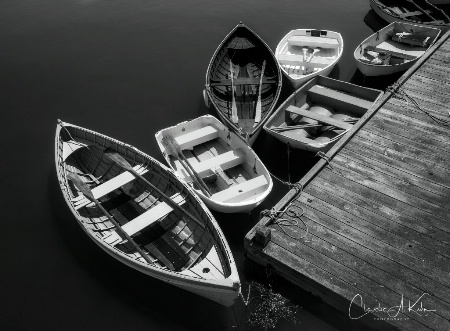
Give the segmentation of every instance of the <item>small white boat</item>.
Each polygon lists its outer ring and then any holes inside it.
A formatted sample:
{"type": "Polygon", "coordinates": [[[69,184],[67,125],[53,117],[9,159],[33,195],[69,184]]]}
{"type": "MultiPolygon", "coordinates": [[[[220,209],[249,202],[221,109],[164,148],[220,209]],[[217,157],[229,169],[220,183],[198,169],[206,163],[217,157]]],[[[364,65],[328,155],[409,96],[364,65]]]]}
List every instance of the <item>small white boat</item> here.
{"type": "Polygon", "coordinates": [[[245,143],[234,131],[229,129],[216,118],[210,115],[205,115],[190,121],[183,122],[155,133],[157,142],[166,160],[170,166],[181,178],[193,187],[209,208],[224,213],[249,212],[265,200],[272,188],[273,183],[269,172],[250,146],[245,143]],[[181,152],[176,155],[167,144],[167,138],[173,139],[181,152]],[[188,168],[193,167],[193,172],[188,168]]]}
{"type": "Polygon", "coordinates": [[[342,55],[344,46],[342,37],[340,33],[326,30],[297,29],[289,32],[279,43],[275,52],[275,56],[280,66],[282,71],[296,89],[303,85],[310,79],[318,75],[328,76],[342,55]]]}
{"type": "Polygon", "coordinates": [[[204,204],[189,186],[179,180],[174,172],[156,160],[131,146],[93,131],[58,121],[55,143],[55,158],[58,181],[66,202],[80,225],[87,234],[99,247],[124,264],[155,278],[212,300],[226,306],[231,306],[239,295],[240,282],[236,266],[230,249],[216,221],[204,204]]]}
{"type": "Polygon", "coordinates": [[[396,21],[423,25],[440,29],[444,32],[450,29],[450,17],[445,12],[426,0],[369,0],[371,8],[384,20],[389,23],[395,22],[396,21]]]}
{"type": "Polygon", "coordinates": [[[265,131],[279,140],[295,148],[318,152],[327,150],[352,128],[355,123],[364,115],[371,106],[383,93],[381,91],[352,84],[318,75],[312,79],[288,97],[286,101],[278,107],[263,127],[265,131]]]}
{"type": "Polygon", "coordinates": [[[373,34],[366,39],[355,49],[354,54],[358,69],[366,76],[373,76],[386,75],[407,70],[434,44],[440,34],[440,30],[435,28],[402,22],[394,22],[373,34]]]}

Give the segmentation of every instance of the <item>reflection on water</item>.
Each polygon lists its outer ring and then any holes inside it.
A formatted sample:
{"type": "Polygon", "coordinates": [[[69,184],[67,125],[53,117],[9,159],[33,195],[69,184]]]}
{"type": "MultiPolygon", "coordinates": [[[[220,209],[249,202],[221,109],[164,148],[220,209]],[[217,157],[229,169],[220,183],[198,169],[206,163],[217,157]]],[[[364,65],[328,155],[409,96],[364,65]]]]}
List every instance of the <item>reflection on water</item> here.
{"type": "MultiPolygon", "coordinates": [[[[369,10],[367,1],[333,0],[302,1],[236,0],[224,2],[187,1],[99,0],[3,0],[0,4],[0,73],[0,88],[3,160],[0,164],[4,218],[1,231],[0,324],[6,330],[78,330],[85,329],[186,330],[230,330],[235,318],[241,319],[245,310],[241,302],[233,311],[139,273],[123,265],[100,250],[81,230],[63,200],[55,175],[53,141],[57,118],[115,137],[136,147],[164,162],[153,135],[160,129],[208,113],[202,98],[206,69],[214,50],[229,31],[241,20],[261,36],[273,50],[286,32],[296,28],[313,28],[339,31],[344,39],[344,55],[330,77],[361,83],[363,78],[356,69],[352,54],[356,46],[373,31],[366,23],[369,10]]],[[[244,257],[243,237],[258,220],[260,211],[271,208],[287,191],[287,187],[275,180],[274,190],[264,204],[250,214],[230,215],[214,213],[233,250],[244,287],[250,279],[264,280],[264,271],[244,257]]],[[[298,181],[317,160],[311,154],[299,151],[287,152],[286,146],[262,133],[253,147],[271,172],[284,180],[298,181]]],[[[281,281],[278,289],[303,308],[299,315],[302,330],[334,330],[328,323],[339,319],[316,299],[281,281]],[[327,323],[312,314],[327,318],[327,323]]],[[[367,86],[386,88],[393,78],[365,80],[367,86]]],[[[280,103],[291,91],[285,79],[280,103]]],[[[279,330],[289,330],[295,327],[288,323],[281,323],[279,330]]]]}

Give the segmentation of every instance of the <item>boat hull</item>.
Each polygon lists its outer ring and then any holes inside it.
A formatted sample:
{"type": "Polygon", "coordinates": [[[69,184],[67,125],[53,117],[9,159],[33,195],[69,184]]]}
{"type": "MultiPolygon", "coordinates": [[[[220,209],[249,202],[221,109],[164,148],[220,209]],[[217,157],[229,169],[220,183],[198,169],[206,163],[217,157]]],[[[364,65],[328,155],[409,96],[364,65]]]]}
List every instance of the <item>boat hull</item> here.
{"type": "Polygon", "coordinates": [[[262,203],[271,191],[273,184],[270,174],[264,165],[250,146],[216,118],[210,115],[205,115],[193,120],[180,123],[176,125],[159,131],[154,135],[168,165],[182,178],[192,184],[193,180],[181,163],[167,152],[162,139],[169,135],[179,142],[180,147],[188,160],[194,167],[201,177],[206,179],[214,176],[212,168],[203,168],[202,165],[208,163],[221,168],[226,174],[219,174],[213,183],[206,183],[212,193],[211,197],[206,196],[198,187],[193,187],[198,195],[210,209],[224,213],[248,213],[262,203]],[[188,136],[205,129],[209,128],[215,132],[213,138],[209,137],[197,144],[188,144],[182,136],[188,136]],[[245,183],[255,182],[259,177],[261,186],[240,188],[245,183]],[[227,191],[231,192],[226,200],[215,198],[227,191]],[[227,176],[232,179],[238,178],[237,182],[228,182],[227,176]],[[226,159],[225,155],[230,155],[234,160],[226,159]],[[218,161],[219,157],[224,159],[213,164],[213,159],[218,161]],[[236,192],[232,192],[233,187],[237,188],[236,192]]]}
{"type": "Polygon", "coordinates": [[[282,72],[296,90],[303,85],[309,80],[317,75],[328,76],[342,56],[344,45],[342,35],[334,31],[307,29],[297,29],[291,31],[283,37],[277,46],[275,56],[280,66],[282,72]],[[320,50],[313,55],[307,64],[303,63],[313,54],[314,45],[320,45],[320,50]],[[304,37],[305,39],[302,43],[300,40],[290,44],[290,40],[296,37],[304,37]],[[300,61],[293,61],[289,59],[289,55],[297,57],[300,61]],[[327,44],[325,40],[334,40],[337,42],[327,44]],[[308,47],[307,52],[303,53],[303,47],[308,47]],[[312,71],[315,61],[317,67],[312,71]],[[324,40],[321,46],[320,39],[324,40]],[[312,39],[309,43],[308,37],[312,39]]]}
{"type": "Polygon", "coordinates": [[[368,37],[354,50],[354,57],[356,61],[357,67],[365,76],[382,76],[404,71],[410,68],[425,52],[429,48],[435,43],[440,34],[440,30],[438,29],[422,25],[394,22],[368,37]],[[382,64],[374,64],[367,61],[363,61],[365,50],[368,46],[383,49],[399,52],[401,57],[404,55],[413,57],[412,59],[397,61],[397,63],[382,64]],[[390,36],[394,31],[403,31],[405,29],[430,37],[426,47],[413,46],[398,42],[392,40],[390,36]]]}
{"type": "MultiPolygon", "coordinates": [[[[55,160],[59,184],[66,202],[79,224],[86,233],[100,248],[113,257],[124,264],[150,276],[183,289],[207,298],[225,306],[232,306],[239,295],[240,289],[240,282],[235,263],[225,238],[214,218],[203,203],[188,186],[181,182],[173,171],[149,156],[131,146],[92,131],[66,123],[59,122],[56,133],[55,146],[55,160]],[[107,227],[104,220],[100,222],[101,217],[97,217],[96,207],[88,203],[80,207],[79,198],[85,198],[81,195],[74,195],[75,189],[68,179],[67,174],[75,171],[75,159],[71,160],[75,155],[81,159],[81,151],[94,154],[99,146],[112,148],[126,156],[146,164],[150,171],[154,171],[151,178],[157,177],[159,173],[172,183],[170,190],[177,190],[185,194],[186,204],[192,204],[201,211],[194,216],[204,221],[204,232],[213,240],[214,244],[204,251],[205,256],[216,257],[226,270],[223,279],[212,279],[208,277],[193,277],[192,270],[202,265],[204,258],[200,258],[186,269],[175,271],[156,263],[149,264],[138,252],[129,249],[125,250],[122,247],[123,243],[113,243],[108,240],[117,233],[115,226],[107,227]]],[[[118,189],[130,192],[132,191],[128,183],[118,189]]],[[[102,205],[110,204],[114,200],[106,201],[106,194],[101,201],[102,205]]],[[[113,218],[123,221],[122,217],[115,213],[113,218]]],[[[145,228],[136,234],[141,237],[145,228]]],[[[133,221],[121,225],[123,229],[133,221]]],[[[192,226],[186,223],[186,229],[192,226]]],[[[94,195],[96,187],[91,190],[94,195]]],[[[100,162],[99,167],[103,166],[100,162]]],[[[192,211],[192,207],[188,206],[192,211]]],[[[197,236],[193,234],[193,238],[197,236]]]]}
{"type": "Polygon", "coordinates": [[[260,37],[244,24],[240,23],[225,37],[213,55],[207,69],[205,89],[208,97],[205,102],[215,109],[220,120],[235,133],[250,145],[254,142],[263,125],[274,109],[280,93],[282,84],[282,77],[280,69],[271,49],[260,37]],[[261,72],[263,77],[261,82],[261,72]]]}
{"type": "Polygon", "coordinates": [[[352,124],[365,113],[378,98],[382,96],[382,91],[363,87],[318,75],[312,79],[288,97],[284,103],[279,106],[265,124],[264,131],[293,148],[317,152],[326,152],[345,134],[353,127],[346,123],[346,119],[352,119],[352,124]],[[312,127],[304,127],[304,125],[312,125],[312,127]],[[288,126],[293,129],[286,130],[288,126]],[[296,127],[302,125],[300,129],[296,127]],[[307,115],[299,115],[304,113],[307,115]]]}
{"type": "Polygon", "coordinates": [[[436,23],[425,21],[417,21],[410,19],[403,19],[399,16],[382,9],[374,0],[369,0],[371,8],[373,9],[375,13],[388,23],[399,22],[415,23],[439,29],[443,32],[450,30],[450,25],[448,16],[441,10],[436,7],[432,4],[425,1],[421,1],[421,5],[425,4],[427,6],[423,9],[429,10],[433,13],[434,12],[440,19],[444,20],[444,23],[436,23]]]}

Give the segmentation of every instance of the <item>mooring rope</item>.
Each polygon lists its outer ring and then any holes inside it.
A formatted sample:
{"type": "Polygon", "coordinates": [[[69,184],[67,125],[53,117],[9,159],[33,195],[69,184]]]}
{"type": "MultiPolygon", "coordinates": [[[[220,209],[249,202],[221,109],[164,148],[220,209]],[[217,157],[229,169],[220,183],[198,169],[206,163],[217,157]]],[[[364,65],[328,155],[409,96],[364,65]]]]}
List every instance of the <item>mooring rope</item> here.
{"type": "MultiPolygon", "coordinates": [[[[400,86],[397,82],[389,86],[386,90],[386,92],[391,92],[393,96],[393,97],[408,102],[412,103],[415,107],[427,115],[434,121],[438,124],[444,126],[450,126],[450,120],[441,119],[435,116],[424,109],[417,103],[417,101],[407,94],[404,90],[400,90],[400,86]]],[[[450,113],[449,111],[449,115],[450,117],[450,113]]]]}
{"type": "Polygon", "coordinates": [[[333,169],[333,168],[330,162],[331,161],[329,156],[327,156],[324,152],[320,151],[319,151],[313,156],[316,157],[316,156],[321,158],[325,160],[326,161],[328,166],[332,169],[333,169]]]}
{"type": "Polygon", "coordinates": [[[297,240],[303,239],[308,235],[309,229],[306,223],[300,218],[305,212],[303,208],[292,202],[282,210],[276,210],[273,208],[269,210],[265,210],[261,211],[261,217],[266,216],[270,218],[272,223],[270,224],[278,226],[283,233],[292,239],[297,240]],[[302,222],[306,230],[305,234],[299,237],[294,237],[283,228],[286,227],[296,227],[302,229],[299,225],[299,221],[302,222]],[[289,209],[293,206],[301,210],[301,212],[294,210],[289,209]],[[285,214],[290,218],[280,217],[285,214]]]}

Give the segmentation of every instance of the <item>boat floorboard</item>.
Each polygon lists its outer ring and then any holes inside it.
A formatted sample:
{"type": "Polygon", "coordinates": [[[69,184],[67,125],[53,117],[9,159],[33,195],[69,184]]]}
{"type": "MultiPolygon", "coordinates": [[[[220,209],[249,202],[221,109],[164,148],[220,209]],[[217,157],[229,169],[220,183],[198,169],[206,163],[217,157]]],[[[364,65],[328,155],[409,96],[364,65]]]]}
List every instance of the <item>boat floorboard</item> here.
{"type": "Polygon", "coordinates": [[[450,71],[449,66],[450,32],[447,32],[422,58],[399,79],[400,92],[390,89],[371,108],[358,124],[317,163],[299,182],[303,188],[300,192],[293,189],[273,208],[280,211],[287,207],[285,214],[264,216],[245,238],[246,253],[249,258],[264,266],[270,266],[277,274],[319,297],[353,321],[367,325],[377,323],[387,329],[416,330],[450,330],[450,207],[448,203],[450,195],[450,115],[448,105],[450,101],[450,71]],[[278,218],[292,219],[298,225],[288,226],[278,218]],[[376,307],[392,309],[390,314],[376,307]]]}

